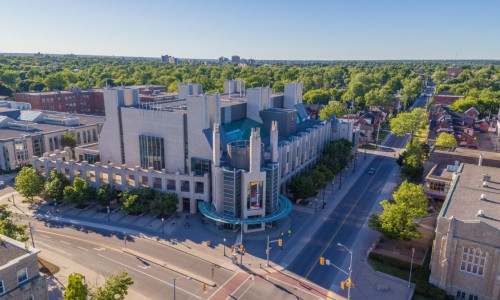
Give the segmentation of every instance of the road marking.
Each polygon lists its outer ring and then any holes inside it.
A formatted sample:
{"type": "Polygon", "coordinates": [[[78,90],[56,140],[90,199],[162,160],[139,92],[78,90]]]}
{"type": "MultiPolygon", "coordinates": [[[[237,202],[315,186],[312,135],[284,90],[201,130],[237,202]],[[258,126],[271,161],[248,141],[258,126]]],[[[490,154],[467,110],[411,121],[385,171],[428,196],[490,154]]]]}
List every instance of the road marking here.
{"type": "Polygon", "coordinates": [[[41,235],[41,236],[46,238],[50,239],[52,238],[46,235],[41,235]]]}
{"type": "Polygon", "coordinates": [[[296,286],[281,280],[270,276],[269,281],[273,281],[270,279],[272,279],[287,285],[293,288],[301,291],[310,295],[315,296],[313,297],[318,297],[318,295],[316,295],[310,292],[300,288],[301,287],[296,286]]]}
{"type": "MultiPolygon", "coordinates": [[[[256,282],[252,281],[248,288],[238,297],[242,298],[243,296],[255,283],[256,282]]],[[[248,278],[247,280],[244,282],[248,282],[248,278]]],[[[235,294],[236,290],[235,292],[232,294],[235,294]]]]}
{"type": "Polygon", "coordinates": [[[148,265],[139,265],[137,266],[143,269],[149,269],[152,267],[148,265]]]}
{"type": "Polygon", "coordinates": [[[106,249],[103,247],[99,248],[93,248],[94,250],[99,251],[103,251],[106,249]]]}
{"type": "MultiPolygon", "coordinates": [[[[113,259],[107,257],[100,254],[96,254],[99,256],[113,262],[130,269],[149,277],[165,284],[171,286],[173,286],[174,285],[170,283],[160,279],[156,277],[142,271],[129,266],[122,263],[113,259]]],[[[190,292],[179,287],[176,287],[176,290],[178,290],[182,291],[186,293],[199,299],[203,299],[202,298],[190,292]]]]}
{"type": "Polygon", "coordinates": [[[337,230],[327,244],[323,249],[323,250],[319,256],[315,261],[315,262],[311,267],[305,277],[307,279],[317,264],[319,260],[319,257],[323,256],[326,251],[329,247],[333,240],[341,229],[352,212],[366,191],[370,186],[371,182],[375,179],[376,176],[373,176],[370,180],[369,182],[352,207],[349,212],[346,216],[337,230]]]}
{"type": "Polygon", "coordinates": [[[84,239],[66,235],[49,231],[42,230],[38,230],[38,232],[41,232],[58,236],[63,237],[70,239],[77,240],[83,242],[92,244],[98,246],[102,247],[106,247],[108,249],[113,250],[117,252],[122,252],[122,250],[105,245],[95,242],[86,240],[84,239]]]}
{"type": "Polygon", "coordinates": [[[76,248],[78,248],[85,251],[89,252],[89,250],[79,246],[76,248]]]}
{"type": "Polygon", "coordinates": [[[71,245],[69,242],[63,241],[59,241],[64,244],[71,245]]]}
{"type": "Polygon", "coordinates": [[[39,241],[37,241],[37,245],[40,245],[44,247],[52,250],[67,256],[70,257],[72,257],[72,254],[63,250],[60,249],[60,247],[54,247],[46,243],[39,241]]]}
{"type": "Polygon", "coordinates": [[[239,272],[235,272],[233,276],[232,276],[222,285],[207,299],[210,299],[220,291],[218,290],[220,290],[229,282],[236,276],[240,273],[239,272]]]}

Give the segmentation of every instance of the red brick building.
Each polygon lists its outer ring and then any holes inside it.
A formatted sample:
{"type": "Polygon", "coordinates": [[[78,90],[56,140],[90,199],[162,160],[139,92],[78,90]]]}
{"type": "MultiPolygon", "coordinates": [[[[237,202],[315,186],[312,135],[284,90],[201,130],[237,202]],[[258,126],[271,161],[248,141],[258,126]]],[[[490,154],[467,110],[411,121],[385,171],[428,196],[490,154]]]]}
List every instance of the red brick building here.
{"type": "Polygon", "coordinates": [[[463,71],[463,68],[459,67],[448,67],[447,70],[447,74],[449,78],[455,78],[459,76],[463,71]]]}
{"type": "Polygon", "coordinates": [[[81,90],[77,89],[73,89],[69,91],[54,91],[46,92],[24,93],[16,93],[15,98],[16,102],[29,102],[34,110],[46,110],[72,113],[96,115],[104,115],[104,103],[102,90],[98,89],[81,90]]]}
{"type": "MultiPolygon", "coordinates": [[[[102,89],[94,89],[82,90],[75,88],[68,91],[54,91],[44,92],[22,93],[16,93],[15,98],[15,102],[29,102],[34,110],[45,110],[79,114],[98,115],[105,115],[104,101],[102,89]]],[[[157,96],[166,92],[166,87],[157,85],[132,86],[139,90],[139,97],[141,101],[150,102],[155,100],[157,96]]],[[[175,98],[176,94],[168,95],[175,98]]]]}
{"type": "Polygon", "coordinates": [[[456,95],[445,92],[437,94],[436,94],[433,99],[433,104],[436,104],[449,105],[460,99],[465,98],[465,96],[460,95],[456,95]]]}

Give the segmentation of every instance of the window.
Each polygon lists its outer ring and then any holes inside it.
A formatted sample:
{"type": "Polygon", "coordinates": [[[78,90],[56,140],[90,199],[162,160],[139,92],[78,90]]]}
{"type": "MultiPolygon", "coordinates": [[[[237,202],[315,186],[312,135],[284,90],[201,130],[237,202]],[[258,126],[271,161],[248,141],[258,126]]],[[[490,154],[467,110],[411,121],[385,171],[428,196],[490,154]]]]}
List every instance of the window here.
{"type": "Polygon", "coordinates": [[[445,192],[446,190],[446,184],[442,182],[429,182],[429,188],[432,190],[440,191],[441,192],[445,192]]]}
{"type": "Polygon", "coordinates": [[[477,300],[480,298],[476,295],[472,294],[469,295],[469,300],[477,300]]]}
{"type": "Polygon", "coordinates": [[[18,283],[21,283],[27,280],[28,279],[27,268],[23,268],[23,269],[17,271],[17,275],[18,283]]]}
{"type": "Polygon", "coordinates": [[[0,295],[4,293],[5,293],[5,291],[3,281],[0,281],[0,295]]]}
{"type": "MultiPolygon", "coordinates": [[[[156,170],[160,170],[165,168],[165,159],[164,140],[162,137],[158,137],[145,135],[140,135],[139,138],[140,153],[141,167],[145,169],[152,167],[156,170]]],[[[84,140],[85,138],[85,132],[84,134],[84,140]]]]}
{"type": "Polygon", "coordinates": [[[464,300],[466,295],[465,292],[458,290],[457,289],[456,298],[457,299],[462,300],[463,298],[464,300]]]}
{"type": "Polygon", "coordinates": [[[461,270],[465,272],[481,276],[483,276],[487,253],[480,248],[472,247],[463,247],[463,253],[461,266],[461,270]]]}

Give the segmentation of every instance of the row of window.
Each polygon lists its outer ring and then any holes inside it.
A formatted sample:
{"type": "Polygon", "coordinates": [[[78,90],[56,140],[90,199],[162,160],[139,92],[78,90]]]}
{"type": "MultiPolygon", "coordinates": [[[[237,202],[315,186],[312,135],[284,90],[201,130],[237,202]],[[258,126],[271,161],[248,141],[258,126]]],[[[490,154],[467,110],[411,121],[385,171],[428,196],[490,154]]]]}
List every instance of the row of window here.
{"type": "MultiPolygon", "coordinates": [[[[458,290],[457,289],[456,298],[458,300],[465,300],[466,298],[466,293],[464,291],[458,290]]],[[[469,294],[468,300],[477,300],[480,298],[477,295],[473,294],[469,294]]]]}

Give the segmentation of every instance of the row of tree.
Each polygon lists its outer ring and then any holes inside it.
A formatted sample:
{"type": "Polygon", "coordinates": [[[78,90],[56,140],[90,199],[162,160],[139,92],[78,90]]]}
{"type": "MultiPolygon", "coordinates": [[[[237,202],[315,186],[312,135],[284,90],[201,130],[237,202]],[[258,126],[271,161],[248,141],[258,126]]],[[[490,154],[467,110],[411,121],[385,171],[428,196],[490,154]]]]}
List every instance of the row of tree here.
{"type": "Polygon", "coordinates": [[[84,276],[79,273],[71,273],[68,278],[68,282],[64,294],[64,300],[123,300],[128,293],[128,288],[135,283],[133,280],[125,271],[121,273],[112,275],[107,278],[103,286],[92,287],[87,284],[84,276]]]}
{"type": "Polygon", "coordinates": [[[86,181],[79,177],[75,177],[72,183],[62,173],[52,170],[48,179],[46,180],[34,169],[30,167],[23,167],[19,173],[15,180],[15,186],[19,193],[31,202],[33,202],[34,197],[42,195],[46,199],[52,199],[56,201],[64,201],[81,207],[90,202],[96,202],[102,205],[107,205],[114,200],[118,200],[121,207],[129,213],[134,214],[143,212],[147,212],[164,215],[168,215],[177,209],[178,202],[178,198],[176,193],[158,191],[147,187],[143,187],[139,189],[129,189],[123,193],[117,190],[112,186],[106,184],[99,187],[97,190],[89,185],[86,181]]]}
{"type": "Polygon", "coordinates": [[[314,168],[305,171],[293,177],[288,187],[290,193],[292,193],[295,200],[304,199],[315,196],[317,194],[317,190],[324,187],[326,183],[331,182],[335,175],[340,173],[348,164],[352,158],[352,144],[345,139],[340,139],[329,143],[323,150],[320,162],[314,166],[314,168]]]}

